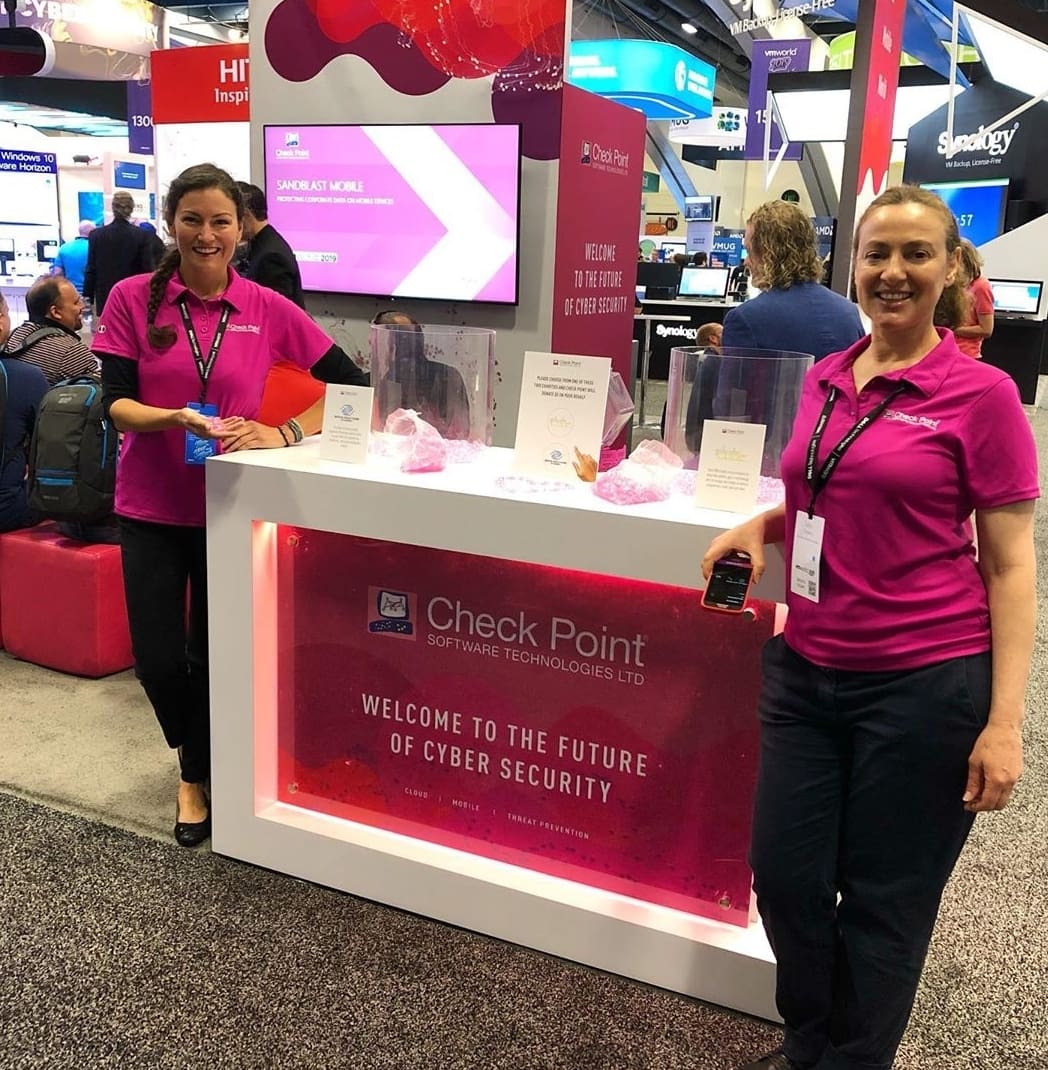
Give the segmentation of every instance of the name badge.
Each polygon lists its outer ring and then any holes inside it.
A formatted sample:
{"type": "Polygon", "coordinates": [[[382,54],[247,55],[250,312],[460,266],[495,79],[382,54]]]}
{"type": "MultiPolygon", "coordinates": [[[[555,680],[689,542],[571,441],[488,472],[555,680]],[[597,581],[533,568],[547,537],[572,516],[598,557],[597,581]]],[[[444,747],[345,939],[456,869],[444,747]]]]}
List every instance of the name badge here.
{"type": "Polygon", "coordinates": [[[806,511],[801,510],[797,513],[792,550],[790,588],[791,593],[815,603],[819,603],[821,561],[825,522],[824,518],[817,516],[809,517],[806,511]]]}
{"type": "MultiPolygon", "coordinates": [[[[218,439],[203,438],[186,429],[185,440],[185,463],[189,464],[200,465],[204,464],[208,458],[218,454],[218,439]]],[[[218,415],[216,406],[212,404],[202,404],[198,402],[189,402],[186,407],[206,417],[214,417],[218,415]]]]}

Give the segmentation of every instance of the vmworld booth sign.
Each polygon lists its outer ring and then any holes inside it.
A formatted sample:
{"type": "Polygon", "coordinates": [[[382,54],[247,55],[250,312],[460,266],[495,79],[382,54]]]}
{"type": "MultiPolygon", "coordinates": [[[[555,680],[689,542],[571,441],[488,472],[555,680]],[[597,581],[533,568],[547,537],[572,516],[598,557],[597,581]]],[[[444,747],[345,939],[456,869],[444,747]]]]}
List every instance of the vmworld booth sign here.
{"type": "Polygon", "coordinates": [[[571,44],[568,62],[568,81],[581,88],[641,111],[650,119],[708,118],[712,115],[716,69],[709,63],[674,45],[657,41],[610,39],[598,41],[576,41],[571,44]]]}

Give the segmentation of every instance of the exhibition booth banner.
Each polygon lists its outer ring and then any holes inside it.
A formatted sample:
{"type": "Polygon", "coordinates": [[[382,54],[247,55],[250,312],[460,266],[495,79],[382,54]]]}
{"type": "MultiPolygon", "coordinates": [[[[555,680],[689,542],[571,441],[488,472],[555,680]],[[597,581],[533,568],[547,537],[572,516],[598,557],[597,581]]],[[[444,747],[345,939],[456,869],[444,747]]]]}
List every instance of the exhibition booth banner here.
{"type": "Polygon", "coordinates": [[[614,369],[629,382],[636,269],[636,214],[641,195],[646,125],[643,114],[572,86],[564,86],[556,217],[556,259],[553,274],[553,312],[550,349],[557,352],[611,356],[614,369]]]}
{"type": "Polygon", "coordinates": [[[127,84],[127,118],[129,153],[151,156],[154,151],[154,145],[151,83],[147,81],[129,80],[127,84]]]}
{"type": "Polygon", "coordinates": [[[581,40],[570,43],[567,80],[583,89],[639,110],[650,119],[660,120],[693,117],[708,117],[712,114],[716,73],[716,67],[677,46],[659,41],[614,38],[606,40],[581,40]]]}
{"type": "Polygon", "coordinates": [[[694,590],[279,525],[277,535],[279,801],[737,925],[749,921],[750,879],[746,858],[756,763],[760,648],[774,630],[775,604],[755,601],[745,616],[703,610],[694,590]]]}
{"type": "Polygon", "coordinates": [[[873,198],[886,188],[892,149],[892,134],[895,104],[899,81],[899,71],[906,6],[904,0],[875,0],[869,69],[867,75],[856,194],[873,198]]]}
{"type": "MultiPolygon", "coordinates": [[[[768,121],[767,100],[768,80],[771,73],[784,73],[809,70],[811,41],[807,39],[785,40],[754,40],[752,50],[744,160],[759,160],[764,158],[766,127],[768,121]]],[[[784,144],[778,124],[772,123],[770,146],[770,157],[775,159],[784,144]]],[[[803,145],[799,143],[787,146],[783,160],[798,161],[802,158],[803,145]]]]}
{"type": "Polygon", "coordinates": [[[250,120],[248,44],[243,43],[174,49],[154,52],[151,56],[153,121],[157,124],[223,123],[250,120]]]}

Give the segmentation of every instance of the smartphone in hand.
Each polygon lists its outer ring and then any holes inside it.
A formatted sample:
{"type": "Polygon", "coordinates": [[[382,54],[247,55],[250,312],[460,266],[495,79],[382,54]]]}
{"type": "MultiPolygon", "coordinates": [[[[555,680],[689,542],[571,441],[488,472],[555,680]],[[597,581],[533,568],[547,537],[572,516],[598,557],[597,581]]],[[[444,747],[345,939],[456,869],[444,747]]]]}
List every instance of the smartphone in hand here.
{"type": "Polygon", "coordinates": [[[734,551],[715,561],[702,598],[703,608],[732,613],[741,613],[745,608],[753,573],[752,563],[748,555],[740,551],[734,551]]]}

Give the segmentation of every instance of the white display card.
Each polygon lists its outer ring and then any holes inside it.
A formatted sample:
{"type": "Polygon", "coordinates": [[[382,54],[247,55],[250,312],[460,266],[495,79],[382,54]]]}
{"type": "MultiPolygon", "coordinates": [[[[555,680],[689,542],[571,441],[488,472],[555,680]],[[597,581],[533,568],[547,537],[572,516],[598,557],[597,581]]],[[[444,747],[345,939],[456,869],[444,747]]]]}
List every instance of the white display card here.
{"type": "Polygon", "coordinates": [[[373,388],[369,387],[338,384],[328,384],[326,389],[322,431],[319,449],[320,455],[323,459],[352,463],[365,463],[367,457],[372,415],[373,388]]]}
{"type": "Polygon", "coordinates": [[[696,483],[696,504],[702,508],[745,514],[753,514],[757,502],[761,465],[766,429],[765,425],[727,421],[704,420],[696,483]]]}
{"type": "Polygon", "coordinates": [[[595,481],[602,440],[611,367],[611,358],[531,352],[525,352],[515,445],[514,470],[519,473],[566,481],[595,481]]]}

